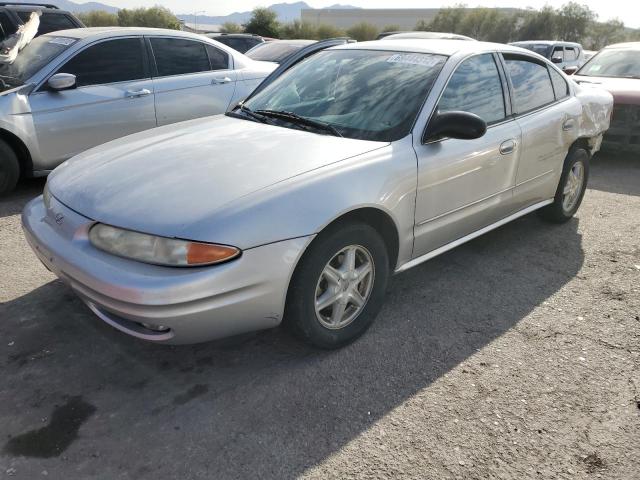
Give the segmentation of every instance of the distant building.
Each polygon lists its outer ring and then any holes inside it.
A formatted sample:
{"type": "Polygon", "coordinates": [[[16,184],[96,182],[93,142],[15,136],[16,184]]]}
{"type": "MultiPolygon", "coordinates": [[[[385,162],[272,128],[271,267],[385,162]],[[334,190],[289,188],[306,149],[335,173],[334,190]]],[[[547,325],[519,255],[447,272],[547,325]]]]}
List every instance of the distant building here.
{"type": "MultiPolygon", "coordinates": [[[[397,25],[402,30],[412,30],[421,19],[427,23],[433,20],[439,10],[438,8],[408,9],[410,8],[386,9],[332,9],[302,9],[301,14],[301,19],[316,25],[325,24],[344,29],[349,28],[355,24],[363,22],[370,23],[381,29],[389,25],[397,25]]],[[[499,8],[498,10],[504,13],[515,13],[519,9],[511,8],[499,8]]]]}

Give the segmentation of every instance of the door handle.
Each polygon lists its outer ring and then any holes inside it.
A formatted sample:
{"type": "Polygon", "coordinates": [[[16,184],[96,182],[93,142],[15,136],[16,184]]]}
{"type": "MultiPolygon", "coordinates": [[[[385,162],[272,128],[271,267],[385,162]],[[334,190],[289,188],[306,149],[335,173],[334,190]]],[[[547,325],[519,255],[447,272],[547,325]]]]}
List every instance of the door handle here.
{"type": "Polygon", "coordinates": [[[224,76],[226,77],[216,77],[212,79],[211,84],[213,85],[224,84],[228,83],[232,81],[230,77],[224,76]]]}
{"type": "Polygon", "coordinates": [[[499,150],[502,155],[507,155],[513,153],[515,149],[516,145],[516,141],[512,139],[504,141],[501,145],[500,144],[499,150]]]}
{"type": "Polygon", "coordinates": [[[140,90],[132,91],[133,90],[126,91],[126,96],[129,98],[134,98],[146,96],[151,94],[150,90],[145,88],[140,90]]]}
{"type": "Polygon", "coordinates": [[[575,125],[575,121],[573,119],[569,119],[565,121],[562,126],[563,131],[569,131],[573,129],[575,125]]]}

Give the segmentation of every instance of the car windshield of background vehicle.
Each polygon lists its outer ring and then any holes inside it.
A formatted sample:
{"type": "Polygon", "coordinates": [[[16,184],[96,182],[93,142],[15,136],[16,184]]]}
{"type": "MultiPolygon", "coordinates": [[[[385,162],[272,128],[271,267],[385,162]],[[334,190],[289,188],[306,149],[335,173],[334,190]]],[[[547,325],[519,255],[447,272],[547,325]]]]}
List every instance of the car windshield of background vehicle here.
{"type": "Polygon", "coordinates": [[[42,68],[66,50],[78,40],[74,38],[51,36],[46,35],[34,39],[23,49],[12,64],[4,64],[0,65],[0,91],[15,87],[21,85],[42,68]]]}
{"type": "MultiPolygon", "coordinates": [[[[245,102],[244,106],[254,111],[265,110],[291,112],[301,117],[328,124],[333,127],[344,137],[387,142],[399,139],[407,135],[429,91],[446,60],[447,56],[430,54],[349,49],[325,51],[312,56],[286,72],[254,97],[245,102]]],[[[286,122],[277,122],[283,126],[296,128],[286,122]]]]}
{"type": "Polygon", "coordinates": [[[577,75],[601,77],[608,77],[631,78],[640,79],[640,50],[604,50],[596,55],[577,72],[577,75]]]}

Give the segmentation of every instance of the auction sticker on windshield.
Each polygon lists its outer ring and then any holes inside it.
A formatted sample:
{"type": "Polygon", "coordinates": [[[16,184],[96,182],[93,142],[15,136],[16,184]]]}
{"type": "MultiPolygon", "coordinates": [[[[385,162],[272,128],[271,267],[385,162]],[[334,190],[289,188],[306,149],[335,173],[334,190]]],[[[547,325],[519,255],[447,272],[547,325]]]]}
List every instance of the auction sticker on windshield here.
{"type": "Polygon", "coordinates": [[[429,54],[407,53],[398,53],[391,56],[387,59],[387,62],[392,63],[401,63],[406,64],[421,65],[429,67],[433,67],[441,62],[441,57],[429,54]]]}

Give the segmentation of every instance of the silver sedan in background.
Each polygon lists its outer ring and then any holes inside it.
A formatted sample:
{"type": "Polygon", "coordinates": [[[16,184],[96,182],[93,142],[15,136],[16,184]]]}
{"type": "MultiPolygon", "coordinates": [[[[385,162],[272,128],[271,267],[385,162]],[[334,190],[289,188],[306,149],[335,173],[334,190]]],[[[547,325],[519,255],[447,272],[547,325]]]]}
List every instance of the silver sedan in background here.
{"type": "Polygon", "coordinates": [[[311,56],[279,76],[228,114],[143,132],[85,152],[63,164],[50,175],[44,195],[26,205],[22,218],[26,237],[41,261],[72,287],[99,318],[131,336],[162,343],[190,343],[285,324],[304,340],[322,348],[337,348],[355,339],[367,329],[381,308],[389,275],[405,270],[536,209],[552,222],[567,222],[577,211],[587,184],[590,156],[599,149],[603,132],[608,128],[613,98],[604,89],[578,87],[549,61],[524,49],[496,44],[450,40],[384,40],[337,46],[311,56]]]}
{"type": "Polygon", "coordinates": [[[0,194],[11,190],[20,176],[45,174],[67,159],[89,148],[139,131],[200,117],[223,113],[232,105],[245,97],[275,68],[276,64],[254,61],[228,47],[203,36],[171,30],[109,27],[67,30],[51,33],[34,39],[20,54],[13,64],[0,65],[0,194]]]}

